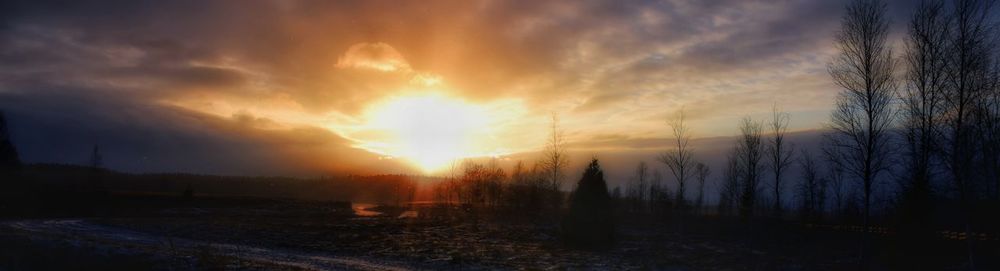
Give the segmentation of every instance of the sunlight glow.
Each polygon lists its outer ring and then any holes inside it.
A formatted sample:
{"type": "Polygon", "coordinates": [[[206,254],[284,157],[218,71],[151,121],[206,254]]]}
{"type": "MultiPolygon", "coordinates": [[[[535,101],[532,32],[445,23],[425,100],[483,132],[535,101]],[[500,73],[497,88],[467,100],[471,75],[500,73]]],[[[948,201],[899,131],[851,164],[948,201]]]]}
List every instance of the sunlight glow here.
{"type": "Polygon", "coordinates": [[[444,169],[455,160],[467,157],[477,156],[477,147],[474,141],[477,137],[487,133],[491,121],[483,108],[460,100],[438,95],[424,96],[396,97],[373,107],[369,112],[369,128],[385,132],[384,141],[367,145],[386,155],[404,158],[428,172],[444,169]]]}

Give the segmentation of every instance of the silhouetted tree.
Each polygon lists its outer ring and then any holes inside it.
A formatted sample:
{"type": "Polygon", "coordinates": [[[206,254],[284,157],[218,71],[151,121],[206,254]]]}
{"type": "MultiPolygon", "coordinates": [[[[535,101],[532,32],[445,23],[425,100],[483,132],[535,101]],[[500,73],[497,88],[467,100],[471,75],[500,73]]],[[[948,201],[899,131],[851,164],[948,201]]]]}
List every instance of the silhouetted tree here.
{"type": "Polygon", "coordinates": [[[762,138],[763,123],[754,121],[749,117],[745,117],[741,122],[739,129],[741,134],[737,141],[736,156],[740,170],[741,175],[739,207],[741,216],[748,219],[752,214],[754,210],[758,195],[759,184],[763,167],[764,146],[762,138]]]}
{"type": "Polygon", "coordinates": [[[193,186],[189,183],[188,183],[185,188],[182,194],[183,197],[189,199],[194,197],[194,190],[193,186]]]}
{"type": "Polygon", "coordinates": [[[945,13],[943,1],[923,1],[910,20],[904,58],[906,66],[905,84],[900,93],[903,107],[902,129],[906,143],[906,169],[908,182],[904,190],[914,189],[929,192],[933,156],[938,142],[939,127],[943,113],[942,108],[942,100],[945,93],[947,60],[947,44],[950,33],[948,18],[945,13]]]}
{"type": "Polygon", "coordinates": [[[827,134],[826,139],[833,148],[830,155],[841,156],[833,161],[841,162],[844,169],[862,181],[864,192],[864,228],[861,249],[862,265],[867,268],[867,254],[865,250],[870,215],[872,190],[879,174],[886,170],[889,165],[890,131],[894,116],[892,105],[895,90],[894,69],[891,48],[886,42],[889,22],[886,16],[886,4],[880,0],[856,0],[847,6],[847,10],[842,20],[842,27],[836,36],[837,46],[840,52],[829,66],[829,71],[835,83],[842,88],[831,118],[831,132],[827,134]]]}
{"type": "Polygon", "coordinates": [[[723,214],[731,214],[738,206],[740,191],[740,176],[742,176],[739,163],[738,156],[736,149],[734,149],[727,157],[726,167],[723,175],[722,183],[719,187],[719,212],[723,214]]]}
{"type": "Polygon", "coordinates": [[[922,1],[909,21],[904,58],[906,67],[905,82],[900,92],[902,103],[902,135],[905,140],[904,171],[900,185],[902,196],[899,205],[901,215],[900,228],[901,239],[913,239],[910,243],[902,245],[907,249],[914,249],[930,238],[934,231],[930,228],[931,190],[935,155],[939,140],[940,127],[943,116],[942,100],[945,93],[948,46],[950,35],[949,21],[943,1],[922,1]]]}
{"type": "Polygon", "coordinates": [[[690,136],[689,128],[685,122],[685,114],[683,109],[676,113],[674,117],[668,121],[675,143],[674,148],[661,155],[658,159],[667,166],[677,182],[676,197],[675,203],[677,207],[682,208],[685,206],[686,181],[694,175],[693,167],[695,162],[693,149],[689,146],[690,136]]]}
{"type": "Polygon", "coordinates": [[[523,214],[535,215],[539,208],[541,208],[540,192],[539,186],[535,185],[534,180],[538,180],[532,175],[535,175],[533,171],[525,170],[523,161],[518,161],[511,171],[510,177],[510,186],[507,190],[508,195],[507,197],[514,209],[523,214]]]}
{"type": "Polygon", "coordinates": [[[586,169],[571,196],[569,212],[563,223],[563,240],[568,245],[591,248],[604,248],[610,246],[614,239],[614,228],[612,216],[611,196],[609,195],[603,172],[597,159],[593,159],[586,169]]]}
{"type": "Polygon", "coordinates": [[[611,191],[610,195],[611,201],[611,209],[615,211],[620,211],[623,205],[622,206],[622,201],[625,200],[625,196],[623,196],[623,192],[622,191],[621,186],[615,186],[611,191]]]}
{"type": "Polygon", "coordinates": [[[88,189],[92,190],[96,194],[102,194],[106,192],[103,182],[103,178],[104,173],[102,168],[103,164],[103,157],[97,144],[95,144],[92,150],[89,161],[90,174],[89,179],[89,185],[88,189]]]}
{"type": "MultiPolygon", "coordinates": [[[[993,61],[994,65],[989,80],[990,84],[988,96],[983,102],[977,118],[977,128],[983,135],[983,150],[982,167],[985,167],[983,182],[985,196],[995,202],[1000,208],[1000,54],[993,54],[993,61]]],[[[997,32],[993,32],[995,37],[997,32]]]]}
{"type": "MultiPolygon", "coordinates": [[[[966,234],[971,234],[970,204],[976,193],[975,181],[981,176],[976,176],[975,160],[980,150],[982,135],[976,132],[976,115],[991,91],[991,55],[994,45],[993,26],[990,22],[994,0],[957,0],[955,4],[952,16],[953,23],[946,69],[947,86],[943,101],[943,109],[946,113],[942,151],[945,157],[944,161],[962,207],[966,226],[966,234]]],[[[967,238],[970,266],[975,267],[972,238],[967,238]]]]}
{"type": "Polygon", "coordinates": [[[616,202],[622,199],[622,194],[620,186],[616,186],[612,191],[610,195],[612,202],[616,202]]]}
{"type": "MultiPolygon", "coordinates": [[[[827,174],[829,181],[830,189],[833,193],[833,213],[837,215],[837,217],[842,217],[845,213],[846,206],[845,205],[849,198],[845,189],[847,188],[844,171],[840,163],[832,161],[836,157],[824,156],[829,166],[827,169],[827,174]]],[[[823,153],[828,153],[825,149],[823,153]]]]}
{"type": "MultiPolygon", "coordinates": [[[[486,198],[486,206],[490,208],[498,208],[503,201],[504,187],[504,181],[506,178],[506,173],[499,165],[495,159],[491,159],[486,168],[487,173],[485,180],[484,179],[486,198]]],[[[411,199],[415,191],[415,185],[411,181],[409,193],[411,199]]]]}
{"type": "Polygon", "coordinates": [[[695,165],[696,177],[698,184],[698,193],[695,206],[697,207],[697,211],[699,212],[702,210],[704,203],[704,189],[706,181],[711,172],[710,168],[706,165],[700,162],[695,165]]]}
{"type": "Polygon", "coordinates": [[[785,141],[785,135],[787,131],[789,119],[789,114],[784,112],[780,112],[775,104],[772,111],[772,119],[769,125],[772,134],[769,140],[767,148],[767,155],[770,168],[774,178],[773,182],[774,202],[773,210],[775,215],[780,217],[782,210],[782,201],[781,197],[783,190],[782,178],[786,168],[792,164],[793,145],[785,141]]]}
{"type": "Polygon", "coordinates": [[[89,164],[90,168],[95,169],[99,169],[102,167],[103,163],[103,157],[100,152],[99,146],[95,144],[92,149],[91,155],[89,160],[89,164]]]}
{"type": "Polygon", "coordinates": [[[820,177],[820,169],[818,164],[812,155],[805,150],[800,154],[799,164],[801,168],[801,182],[799,185],[799,197],[801,201],[801,214],[804,221],[817,221],[822,217],[826,195],[826,188],[827,184],[824,178],[820,177]]]}
{"type": "Polygon", "coordinates": [[[642,161],[635,167],[634,174],[627,188],[627,197],[630,203],[630,207],[632,211],[644,211],[646,202],[649,192],[648,182],[649,184],[649,170],[646,162],[642,161]]]}
{"type": "Polygon", "coordinates": [[[4,112],[0,111],[0,175],[18,170],[21,166],[21,162],[18,154],[12,142],[4,112]]]}
{"type": "Polygon", "coordinates": [[[560,128],[558,116],[554,114],[551,117],[550,130],[550,134],[547,140],[543,159],[541,164],[548,176],[548,183],[547,200],[551,207],[558,209],[562,201],[562,196],[560,191],[565,173],[565,169],[569,163],[568,156],[565,151],[565,138],[564,131],[560,128]]]}
{"type": "Polygon", "coordinates": [[[667,186],[663,184],[663,174],[658,170],[654,170],[652,176],[649,194],[651,212],[655,214],[662,214],[671,208],[671,197],[670,192],[667,186]]]}
{"type": "Polygon", "coordinates": [[[460,200],[463,205],[473,209],[492,208],[497,207],[500,201],[500,180],[505,179],[505,172],[494,163],[485,165],[471,161],[464,162],[464,172],[460,180],[460,200]]]}

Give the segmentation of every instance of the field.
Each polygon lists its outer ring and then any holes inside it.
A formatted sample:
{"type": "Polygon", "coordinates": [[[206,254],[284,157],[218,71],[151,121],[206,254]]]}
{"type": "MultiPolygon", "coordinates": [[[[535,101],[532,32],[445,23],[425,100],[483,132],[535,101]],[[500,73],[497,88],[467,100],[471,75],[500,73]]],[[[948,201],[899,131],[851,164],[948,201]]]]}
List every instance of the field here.
{"type": "MultiPolygon", "coordinates": [[[[456,209],[417,207],[403,215],[405,208],[316,201],[237,198],[193,198],[133,195],[116,197],[117,207],[100,216],[82,217],[52,217],[6,220],[0,223],[2,243],[0,269],[118,269],[183,270],[190,269],[255,270],[413,270],[436,269],[489,270],[567,270],[837,270],[854,269],[858,234],[791,223],[743,223],[734,220],[693,216],[655,221],[620,217],[617,226],[618,238],[614,247],[607,250],[583,250],[567,248],[559,241],[558,221],[554,219],[512,219],[503,214],[472,214],[456,209]]],[[[902,269],[896,262],[891,238],[876,239],[879,269],[902,269]]],[[[954,255],[938,255],[940,268],[961,269],[962,265],[947,265],[948,261],[961,263],[961,242],[940,241],[942,246],[953,247],[954,255]]]]}

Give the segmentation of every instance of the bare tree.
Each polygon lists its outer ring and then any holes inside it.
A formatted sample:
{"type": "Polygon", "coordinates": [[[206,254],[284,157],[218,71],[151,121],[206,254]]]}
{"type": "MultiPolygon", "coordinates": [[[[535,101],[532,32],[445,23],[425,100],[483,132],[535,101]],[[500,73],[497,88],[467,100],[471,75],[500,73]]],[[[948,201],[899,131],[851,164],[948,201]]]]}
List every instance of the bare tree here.
{"type": "Polygon", "coordinates": [[[789,119],[789,114],[785,112],[780,112],[775,104],[772,111],[772,119],[769,124],[772,135],[769,141],[767,152],[769,163],[774,179],[773,185],[774,199],[774,205],[773,209],[776,216],[780,216],[782,212],[782,201],[781,196],[783,192],[782,176],[785,170],[792,163],[793,145],[785,141],[785,135],[787,131],[789,119]]]}
{"type": "Polygon", "coordinates": [[[503,202],[504,189],[505,187],[504,181],[507,177],[505,172],[499,165],[498,161],[494,158],[489,161],[486,166],[485,186],[486,200],[486,206],[490,208],[498,208],[503,202]]]}
{"type": "MultiPolygon", "coordinates": [[[[944,161],[965,215],[966,234],[971,234],[969,207],[975,196],[975,182],[978,170],[974,168],[976,153],[980,152],[981,137],[976,131],[975,123],[976,113],[988,96],[992,85],[990,81],[992,64],[990,61],[993,48],[993,27],[990,22],[992,15],[993,0],[957,0],[952,15],[952,33],[949,46],[948,65],[946,76],[947,86],[943,101],[946,116],[945,120],[942,152],[945,156],[944,161]]],[[[973,244],[973,238],[967,238],[970,264],[974,269],[973,244]]]]}
{"type": "Polygon", "coordinates": [[[650,211],[655,214],[660,213],[667,208],[670,197],[668,188],[663,183],[663,176],[658,169],[654,169],[652,175],[651,183],[649,189],[650,211]]]}
{"type": "Polygon", "coordinates": [[[627,197],[631,205],[632,211],[641,211],[645,209],[646,200],[649,193],[648,185],[649,181],[649,169],[647,164],[643,160],[635,167],[634,174],[626,190],[627,197]]]}
{"type": "Polygon", "coordinates": [[[695,165],[696,177],[698,184],[698,194],[695,205],[697,208],[698,213],[702,210],[704,202],[704,189],[706,181],[711,172],[710,168],[706,165],[700,162],[695,165]]]}
{"type": "Polygon", "coordinates": [[[548,177],[548,187],[551,191],[547,192],[551,207],[558,208],[562,201],[561,193],[559,192],[562,187],[566,168],[569,162],[568,156],[565,151],[565,138],[564,131],[560,128],[558,116],[554,113],[551,117],[550,130],[550,134],[546,144],[542,165],[548,177]]]}
{"type": "MultiPolygon", "coordinates": [[[[986,183],[988,189],[984,189],[992,201],[1000,203],[1000,54],[994,54],[992,60],[994,64],[991,75],[988,99],[984,103],[981,116],[978,121],[980,128],[985,135],[984,139],[986,142],[983,149],[984,155],[984,164],[988,171],[988,176],[983,180],[987,181],[992,180],[992,183],[986,183]]],[[[996,37],[998,33],[995,30],[992,34],[996,37]]]]}
{"type": "Polygon", "coordinates": [[[723,178],[723,182],[719,187],[719,209],[720,213],[727,214],[736,209],[740,193],[739,182],[742,175],[739,163],[737,151],[735,148],[728,156],[723,178]]]}
{"type": "Polygon", "coordinates": [[[995,202],[1000,203],[1000,55],[994,53],[992,61],[994,62],[991,75],[989,79],[988,96],[983,102],[977,122],[978,128],[983,135],[983,166],[986,170],[985,172],[984,185],[986,189],[983,189],[988,197],[995,202]]]}
{"type": "Polygon", "coordinates": [[[96,143],[93,147],[89,160],[89,172],[87,188],[92,193],[99,195],[106,192],[106,188],[104,182],[104,172],[103,156],[98,145],[96,143]]]}
{"type": "Polygon", "coordinates": [[[683,108],[675,114],[675,115],[668,123],[675,141],[675,145],[673,149],[666,152],[659,157],[659,161],[666,165],[674,177],[677,183],[676,195],[675,206],[682,208],[685,204],[685,185],[687,180],[693,176],[694,159],[694,154],[692,149],[689,145],[690,137],[690,131],[685,122],[685,114],[683,108]]]}
{"type": "Polygon", "coordinates": [[[965,200],[971,187],[975,155],[969,155],[978,151],[979,136],[975,130],[975,113],[989,92],[989,84],[988,80],[990,64],[987,60],[990,54],[989,27],[986,22],[992,1],[956,0],[953,15],[953,34],[950,42],[947,73],[947,86],[943,101],[945,115],[942,141],[944,142],[942,152],[945,156],[945,162],[960,199],[965,200]]]}
{"type": "Polygon", "coordinates": [[[96,144],[95,144],[92,149],[91,155],[89,161],[89,165],[91,169],[98,169],[102,168],[103,164],[103,156],[102,156],[98,145],[96,144]]]}
{"type": "Polygon", "coordinates": [[[900,92],[903,108],[903,134],[907,144],[907,171],[909,175],[909,187],[925,187],[929,185],[931,163],[937,142],[938,129],[942,113],[942,101],[945,85],[947,61],[947,44],[949,36],[948,18],[945,13],[943,1],[925,2],[920,4],[910,21],[904,58],[907,69],[905,76],[906,83],[900,92]]]}
{"type": "Polygon", "coordinates": [[[764,164],[763,163],[765,148],[762,138],[763,123],[754,121],[749,117],[745,117],[741,122],[739,129],[741,134],[737,141],[736,156],[740,170],[741,175],[740,213],[742,217],[749,218],[752,214],[754,210],[758,195],[759,185],[764,164]]]}
{"type": "Polygon", "coordinates": [[[799,163],[801,170],[801,182],[799,185],[799,197],[801,201],[801,212],[803,220],[811,221],[815,221],[819,219],[823,213],[826,194],[826,181],[820,175],[819,165],[811,154],[803,150],[800,156],[799,163]]]}
{"type": "Polygon", "coordinates": [[[509,176],[510,180],[505,191],[507,200],[513,209],[524,214],[535,215],[540,207],[538,197],[540,189],[534,182],[537,179],[535,170],[526,169],[524,162],[519,160],[513,167],[509,176]]]}
{"type": "Polygon", "coordinates": [[[864,192],[864,228],[861,248],[862,264],[867,265],[867,256],[865,252],[870,213],[872,190],[879,174],[889,168],[890,138],[890,131],[894,116],[892,105],[895,90],[894,69],[891,48],[887,41],[889,21],[886,17],[886,4],[880,0],[857,0],[850,3],[842,20],[842,28],[836,35],[837,45],[840,53],[829,66],[829,71],[835,83],[842,88],[831,117],[831,131],[826,137],[829,143],[833,146],[831,155],[840,156],[836,161],[841,162],[844,169],[862,181],[864,192]]]}
{"type": "Polygon", "coordinates": [[[508,197],[512,205],[514,205],[516,209],[526,209],[528,204],[529,195],[528,190],[530,186],[530,177],[529,173],[525,168],[523,161],[518,160],[512,168],[509,177],[509,186],[508,193],[511,193],[508,197]]]}
{"type": "Polygon", "coordinates": [[[900,186],[902,193],[900,201],[900,234],[915,234],[904,239],[916,240],[932,232],[928,222],[931,206],[931,182],[934,175],[933,169],[940,136],[940,126],[943,115],[942,100],[945,93],[949,30],[949,18],[946,13],[944,1],[922,1],[910,19],[903,58],[906,69],[904,76],[904,83],[900,89],[901,111],[901,136],[905,141],[903,160],[904,172],[900,179],[900,186]]]}
{"type": "MultiPolygon", "coordinates": [[[[845,173],[839,162],[833,161],[837,158],[826,155],[824,157],[829,165],[827,174],[829,182],[830,189],[833,193],[833,200],[834,200],[832,212],[838,216],[843,215],[845,208],[845,204],[848,198],[847,192],[845,191],[846,187],[845,173]]],[[[823,154],[828,154],[831,152],[825,149],[823,154]]]]}

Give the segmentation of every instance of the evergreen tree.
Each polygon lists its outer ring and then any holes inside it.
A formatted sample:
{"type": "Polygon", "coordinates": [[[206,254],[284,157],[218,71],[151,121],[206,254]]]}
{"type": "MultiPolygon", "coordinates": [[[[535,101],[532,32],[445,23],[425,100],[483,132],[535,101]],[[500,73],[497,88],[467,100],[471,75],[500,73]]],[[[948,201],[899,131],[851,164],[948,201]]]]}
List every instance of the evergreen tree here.
{"type": "Polygon", "coordinates": [[[6,120],[2,111],[0,111],[0,173],[11,172],[20,168],[21,164],[18,154],[12,143],[7,126],[6,120]]]}
{"type": "Polygon", "coordinates": [[[597,159],[593,159],[585,171],[571,197],[569,213],[563,222],[563,233],[564,241],[567,245],[590,248],[601,248],[609,246],[614,240],[614,228],[612,214],[612,204],[603,173],[597,159]]]}

